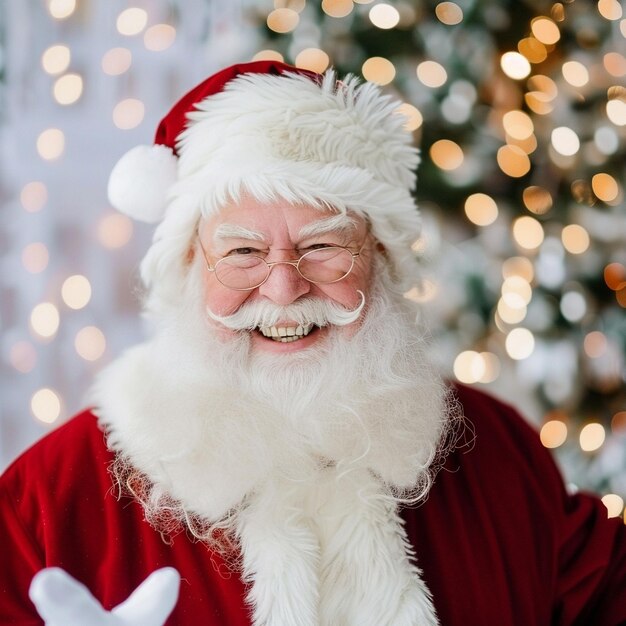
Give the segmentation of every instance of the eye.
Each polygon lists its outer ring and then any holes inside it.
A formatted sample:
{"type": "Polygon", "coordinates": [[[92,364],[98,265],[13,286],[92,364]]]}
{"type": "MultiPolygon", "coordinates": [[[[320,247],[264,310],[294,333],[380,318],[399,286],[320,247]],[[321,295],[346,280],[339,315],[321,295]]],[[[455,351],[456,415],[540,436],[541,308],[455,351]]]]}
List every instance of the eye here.
{"type": "Polygon", "coordinates": [[[337,247],[337,244],[329,243],[317,243],[305,247],[305,248],[300,249],[300,251],[304,252],[332,247],[337,247]]]}
{"type": "Polygon", "coordinates": [[[262,251],[252,247],[242,247],[240,248],[236,248],[228,252],[226,256],[247,255],[261,255],[262,251]]]}

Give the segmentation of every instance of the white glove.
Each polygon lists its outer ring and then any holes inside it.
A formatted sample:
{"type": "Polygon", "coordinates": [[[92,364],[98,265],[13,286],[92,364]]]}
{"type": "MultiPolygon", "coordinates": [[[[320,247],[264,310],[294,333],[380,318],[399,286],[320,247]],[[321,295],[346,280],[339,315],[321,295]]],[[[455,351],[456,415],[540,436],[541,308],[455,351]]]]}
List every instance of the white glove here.
{"type": "Polygon", "coordinates": [[[40,571],[33,578],[29,591],[29,595],[46,626],[162,626],[173,609],[178,599],[180,576],[176,569],[168,567],[154,571],[124,602],[107,612],[84,585],[76,580],[60,568],[52,567],[40,571]]]}

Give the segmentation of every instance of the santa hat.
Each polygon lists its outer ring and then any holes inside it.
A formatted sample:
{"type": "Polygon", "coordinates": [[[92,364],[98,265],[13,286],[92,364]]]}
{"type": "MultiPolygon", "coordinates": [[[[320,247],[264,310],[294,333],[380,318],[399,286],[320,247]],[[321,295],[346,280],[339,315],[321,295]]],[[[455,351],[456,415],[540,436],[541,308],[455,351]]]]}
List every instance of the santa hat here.
{"type": "Polygon", "coordinates": [[[208,216],[246,191],[260,200],[282,199],[295,203],[303,202],[340,211],[352,210],[370,219],[373,234],[401,265],[411,257],[409,247],[419,234],[419,218],[412,194],[418,155],[404,126],[406,120],[397,110],[400,103],[381,93],[379,87],[350,76],[339,82],[331,69],[322,75],[270,60],[233,65],[208,78],[180,99],[160,123],[153,146],[137,146],[124,155],[112,170],[108,188],[110,203],[120,211],[140,221],[161,222],[157,237],[166,236],[169,221],[178,241],[187,229],[190,239],[201,214],[208,216]]]}

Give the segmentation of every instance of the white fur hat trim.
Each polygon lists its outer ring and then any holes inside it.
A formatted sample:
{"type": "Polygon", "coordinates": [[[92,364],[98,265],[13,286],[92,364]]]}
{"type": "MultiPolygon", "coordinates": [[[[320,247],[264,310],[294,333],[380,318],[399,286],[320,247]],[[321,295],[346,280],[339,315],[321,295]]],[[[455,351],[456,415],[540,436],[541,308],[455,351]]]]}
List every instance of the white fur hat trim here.
{"type": "Polygon", "coordinates": [[[123,155],[113,168],[108,183],[108,197],[111,204],[119,211],[137,220],[155,224],[163,218],[167,204],[169,190],[177,178],[177,158],[169,147],[158,144],[149,146],[145,145],[136,146],[123,155]]]}

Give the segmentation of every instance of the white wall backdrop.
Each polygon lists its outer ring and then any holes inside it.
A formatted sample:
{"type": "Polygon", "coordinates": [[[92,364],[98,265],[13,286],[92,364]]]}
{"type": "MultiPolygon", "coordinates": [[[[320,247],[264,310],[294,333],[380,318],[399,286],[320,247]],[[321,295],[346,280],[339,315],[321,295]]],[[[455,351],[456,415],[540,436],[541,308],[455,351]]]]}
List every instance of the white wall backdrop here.
{"type": "Polygon", "coordinates": [[[256,32],[243,21],[240,1],[178,0],[147,0],[131,4],[145,12],[123,13],[130,5],[124,0],[8,0],[0,4],[1,42],[0,195],[2,206],[0,221],[0,320],[2,328],[1,363],[0,469],[6,466],[23,448],[84,406],[82,398],[95,372],[141,336],[137,294],[137,264],[151,236],[151,228],[135,224],[112,210],[106,201],[106,184],[110,168],[124,151],[139,143],[150,143],[159,120],[179,96],[214,70],[235,61],[251,57],[256,32]],[[120,34],[119,28],[140,31],[129,35],[120,34]],[[122,13],[128,24],[117,22],[122,13]]]}

